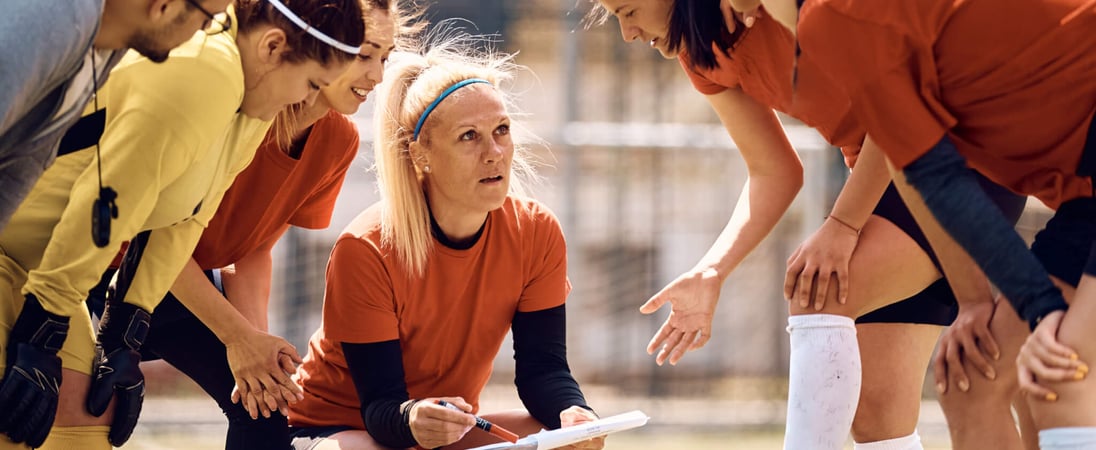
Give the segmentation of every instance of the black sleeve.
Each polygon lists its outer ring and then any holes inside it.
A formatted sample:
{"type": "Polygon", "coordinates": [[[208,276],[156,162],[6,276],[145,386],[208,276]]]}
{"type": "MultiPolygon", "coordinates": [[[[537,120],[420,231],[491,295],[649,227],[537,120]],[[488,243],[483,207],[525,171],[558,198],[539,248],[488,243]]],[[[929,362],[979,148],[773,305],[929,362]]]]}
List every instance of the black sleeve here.
{"type": "Polygon", "coordinates": [[[520,398],[531,416],[550,429],[560,428],[559,412],[576,405],[593,411],[587,404],[576,380],[572,376],[566,358],[566,321],[565,304],[554,308],[532,312],[516,312],[512,322],[516,369],[515,383],[520,398]]]}
{"type": "Polygon", "coordinates": [[[1053,284],[1046,270],[983,190],[948,137],[944,136],[936,146],[904,169],[906,178],[921,194],[927,207],[940,224],[983,270],[989,280],[994,283],[1007,298],[1017,312],[1033,329],[1040,319],[1051,312],[1068,308],[1061,293],[1053,284]]]}
{"type": "Polygon", "coordinates": [[[1094,242],[1090,250],[1089,257],[1085,266],[1083,273],[1092,276],[1096,276],[1096,242],[1094,242]]]}
{"type": "Polygon", "coordinates": [[[398,448],[415,447],[417,443],[412,434],[409,424],[400,408],[401,404],[409,399],[402,364],[402,353],[398,340],[364,344],[340,343],[361,404],[361,414],[367,431],[375,441],[387,447],[398,448]]]}

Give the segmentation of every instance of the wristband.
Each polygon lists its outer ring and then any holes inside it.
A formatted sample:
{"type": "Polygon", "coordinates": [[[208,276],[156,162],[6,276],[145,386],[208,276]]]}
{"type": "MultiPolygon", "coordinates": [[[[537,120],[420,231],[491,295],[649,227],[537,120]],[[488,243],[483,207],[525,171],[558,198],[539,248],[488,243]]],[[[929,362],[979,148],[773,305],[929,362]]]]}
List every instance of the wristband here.
{"type": "Polygon", "coordinates": [[[848,228],[858,235],[861,233],[861,229],[854,227],[850,224],[846,222],[831,214],[825,217],[826,219],[830,219],[847,228],[848,228]]]}

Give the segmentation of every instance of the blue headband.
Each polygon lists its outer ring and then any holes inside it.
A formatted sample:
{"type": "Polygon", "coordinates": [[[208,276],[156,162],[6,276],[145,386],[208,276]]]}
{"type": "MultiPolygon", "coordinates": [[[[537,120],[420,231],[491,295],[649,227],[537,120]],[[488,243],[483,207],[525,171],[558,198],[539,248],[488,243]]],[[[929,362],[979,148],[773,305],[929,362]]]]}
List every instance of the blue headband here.
{"type": "Polygon", "coordinates": [[[470,84],[481,83],[492,84],[488,80],[477,78],[469,78],[461,81],[451,86],[443,91],[424,111],[420,117],[415,127],[413,137],[413,141],[417,141],[423,125],[430,114],[439,104],[443,100],[455,91],[462,87],[466,86],[470,84]]]}

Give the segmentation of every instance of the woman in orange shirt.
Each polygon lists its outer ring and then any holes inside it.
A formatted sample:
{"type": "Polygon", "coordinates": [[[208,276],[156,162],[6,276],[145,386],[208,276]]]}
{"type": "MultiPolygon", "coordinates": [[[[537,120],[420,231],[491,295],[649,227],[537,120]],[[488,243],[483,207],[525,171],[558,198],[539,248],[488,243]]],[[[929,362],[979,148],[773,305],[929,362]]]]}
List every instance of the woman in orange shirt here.
{"type": "MultiPolygon", "coordinates": [[[[401,54],[390,64],[377,102],[374,150],[381,201],[358,215],[335,244],[328,267],[322,324],[310,341],[308,353],[296,376],[305,398],[289,407],[295,449],[468,448],[499,440],[480,431],[469,433],[498,351],[508,331],[513,330],[516,388],[526,410],[487,413],[483,417],[521,435],[595,419],[567,365],[565,300],[570,288],[566,275],[566,248],[560,224],[546,206],[519,196],[530,175],[519,145],[514,142],[503,83],[508,79],[509,57],[468,57],[469,52],[450,44],[419,55],[401,54]],[[460,410],[438,406],[441,399],[460,410]]],[[[570,448],[601,449],[602,437],[570,448]]]]}
{"type": "MultiPolygon", "coordinates": [[[[671,302],[671,315],[649,345],[648,352],[660,351],[656,361],[675,363],[685,352],[702,347],[709,338],[712,317],[724,279],[774,226],[802,184],[802,168],[773,111],[782,111],[817,129],[832,144],[841,148],[853,173],[823,226],[790,257],[784,292],[790,300],[791,360],[786,448],[826,448],[843,446],[851,427],[858,448],[920,447],[916,429],[924,370],[942,328],[956,317],[956,297],[941,277],[935,255],[889,181],[882,156],[851,111],[851,103],[810,58],[802,57],[794,67],[794,36],[768,17],[751,17],[751,28],[721,18],[718,1],[600,0],[600,5],[619,20],[623,39],[647,42],[667,57],[677,57],[699,91],[705,94],[745,158],[750,177],[732,218],[705,258],[649,300],[641,310],[648,314],[671,302]],[[794,71],[800,71],[798,89],[793,90],[794,71]]],[[[1014,222],[1020,215],[1024,200],[987,181],[981,185],[1014,222]]],[[[994,310],[988,291],[956,286],[963,312],[994,310]]],[[[1001,439],[1018,440],[998,423],[965,423],[955,429],[973,433],[984,428],[1000,431],[1001,439]]],[[[949,416],[966,417],[960,410],[986,407],[978,403],[953,404],[949,416]]],[[[981,356],[982,350],[971,343],[964,351],[981,356]]],[[[992,365],[985,360],[979,368],[993,375],[992,365]]],[[[978,328],[983,338],[990,337],[984,324],[978,328]]],[[[1009,410],[1007,398],[998,409],[1009,410]]]]}

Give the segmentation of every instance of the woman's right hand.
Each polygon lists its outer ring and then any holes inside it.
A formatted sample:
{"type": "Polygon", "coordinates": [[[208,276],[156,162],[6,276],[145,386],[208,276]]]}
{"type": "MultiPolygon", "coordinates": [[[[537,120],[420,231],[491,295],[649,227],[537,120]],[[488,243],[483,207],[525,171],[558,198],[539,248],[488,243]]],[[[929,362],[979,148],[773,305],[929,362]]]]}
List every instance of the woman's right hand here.
{"type": "Polygon", "coordinates": [[[942,395],[947,393],[951,385],[955,386],[964,393],[969,390],[971,382],[964,366],[964,361],[968,361],[989,380],[996,380],[996,372],[991,361],[999,359],[1001,351],[990,329],[990,323],[997,310],[998,304],[991,300],[964,303],[960,303],[958,315],[951,325],[945,329],[939,340],[937,353],[933,360],[934,378],[938,394],[942,395]]]}
{"type": "Polygon", "coordinates": [[[668,360],[673,366],[682,358],[687,351],[697,350],[705,345],[711,337],[711,328],[723,281],[714,270],[694,270],[681,275],[642,305],[639,311],[644,314],[652,314],[667,303],[671,303],[671,312],[669,316],[649,343],[647,349],[648,354],[654,354],[657,349],[656,362],[660,366],[668,360]]]}
{"type": "Polygon", "coordinates": [[[409,424],[413,436],[420,446],[426,448],[439,448],[459,441],[475,424],[475,419],[472,413],[473,407],[460,397],[424,398],[413,405],[409,413],[409,424]],[[437,404],[440,399],[461,409],[457,411],[437,404]]]}
{"type": "Polygon", "coordinates": [[[228,363],[235,379],[237,388],[232,397],[234,404],[244,399],[244,406],[254,419],[261,415],[269,418],[271,411],[278,410],[284,415],[288,413],[287,405],[298,401],[304,397],[300,389],[290,376],[302,361],[294,346],[280,337],[254,329],[250,332],[239,334],[237,338],[225,344],[228,363]]]}
{"type": "Polygon", "coordinates": [[[819,229],[800,245],[788,259],[784,290],[785,297],[790,301],[798,303],[799,307],[806,308],[813,304],[814,310],[819,311],[823,309],[827,292],[830,288],[831,277],[836,275],[838,287],[837,301],[843,305],[847,300],[849,262],[859,239],[858,231],[832,218],[827,218],[819,229]]]}

